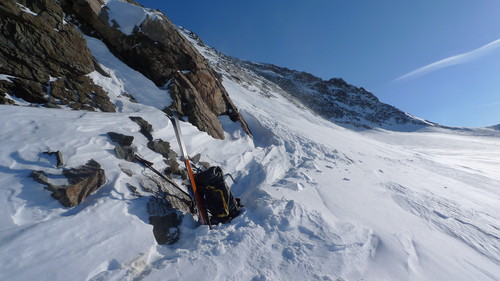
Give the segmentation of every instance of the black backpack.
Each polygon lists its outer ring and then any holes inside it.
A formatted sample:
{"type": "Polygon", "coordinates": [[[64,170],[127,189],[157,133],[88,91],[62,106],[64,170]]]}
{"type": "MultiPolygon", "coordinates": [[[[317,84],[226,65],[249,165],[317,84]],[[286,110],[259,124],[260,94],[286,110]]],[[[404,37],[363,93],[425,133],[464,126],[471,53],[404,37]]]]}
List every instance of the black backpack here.
{"type": "Polygon", "coordinates": [[[203,200],[204,205],[210,215],[210,222],[213,224],[224,223],[228,222],[239,214],[242,206],[239,199],[234,197],[229,188],[226,184],[224,179],[224,175],[221,168],[218,166],[213,166],[206,170],[198,173],[194,175],[196,184],[199,192],[203,200]]]}

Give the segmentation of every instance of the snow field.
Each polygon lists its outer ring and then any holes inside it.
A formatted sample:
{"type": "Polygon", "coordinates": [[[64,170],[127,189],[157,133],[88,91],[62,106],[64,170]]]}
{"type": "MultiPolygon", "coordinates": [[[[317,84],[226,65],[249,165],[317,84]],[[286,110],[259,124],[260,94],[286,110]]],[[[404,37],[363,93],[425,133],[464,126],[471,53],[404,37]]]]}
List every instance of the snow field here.
{"type": "MultiPolygon", "coordinates": [[[[152,161],[158,170],[165,167],[161,156],[147,149],[147,140],[128,116],[140,116],[153,125],[153,137],[171,142],[173,150],[178,150],[171,124],[159,109],[170,104],[167,93],[114,58],[99,40],[87,38],[89,48],[111,77],[107,78],[95,72],[89,76],[107,91],[118,108],[118,113],[88,112],[25,107],[0,106],[0,144],[0,216],[0,280],[9,280],[347,280],[497,280],[500,275],[499,169],[499,132],[484,130],[458,131],[434,129],[409,133],[383,131],[355,132],[335,125],[297,106],[278,93],[265,94],[224,77],[223,83],[253,132],[253,138],[246,136],[239,127],[224,117],[220,118],[226,132],[226,140],[215,140],[188,123],[181,123],[189,155],[201,153],[203,161],[222,166],[224,172],[232,174],[236,181],[227,180],[236,196],[241,198],[245,207],[244,212],[229,224],[215,226],[213,230],[197,224],[189,214],[183,218],[180,241],[173,245],[158,245],[154,239],[146,210],[148,195],[137,197],[127,188],[127,184],[138,186],[148,171],[139,165],[114,157],[113,144],[106,134],[111,131],[133,136],[139,154],[152,161]],[[76,208],[66,208],[50,197],[50,192],[28,177],[32,170],[43,170],[58,175],[54,157],[42,154],[47,150],[63,152],[65,167],[76,167],[93,158],[103,166],[108,182],[76,208]],[[140,103],[131,103],[124,93],[132,94],[140,103]]],[[[219,59],[205,48],[203,53],[215,64],[219,59]]]]}

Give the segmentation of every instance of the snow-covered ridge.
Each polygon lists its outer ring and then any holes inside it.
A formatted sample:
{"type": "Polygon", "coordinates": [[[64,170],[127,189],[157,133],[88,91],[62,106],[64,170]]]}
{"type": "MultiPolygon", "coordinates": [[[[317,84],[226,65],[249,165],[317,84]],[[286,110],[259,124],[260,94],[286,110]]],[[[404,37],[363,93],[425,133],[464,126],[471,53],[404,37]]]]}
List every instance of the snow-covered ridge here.
{"type": "Polygon", "coordinates": [[[245,87],[264,94],[271,92],[278,92],[311,110],[317,114],[340,125],[352,128],[368,128],[379,127],[396,130],[413,130],[427,126],[434,126],[434,123],[415,117],[392,106],[381,102],[371,93],[362,88],[351,85],[340,78],[333,78],[326,81],[308,73],[292,70],[274,65],[262,63],[255,63],[226,56],[214,49],[205,45],[197,35],[186,29],[179,27],[182,32],[211,63],[214,68],[227,79],[233,80],[243,84],[248,83],[245,87]]]}

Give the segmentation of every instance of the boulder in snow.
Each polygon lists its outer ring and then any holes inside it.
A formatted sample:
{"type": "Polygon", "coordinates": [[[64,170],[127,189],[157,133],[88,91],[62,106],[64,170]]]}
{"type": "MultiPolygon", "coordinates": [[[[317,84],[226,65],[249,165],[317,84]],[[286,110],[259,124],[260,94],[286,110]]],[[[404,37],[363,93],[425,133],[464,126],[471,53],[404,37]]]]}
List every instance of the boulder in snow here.
{"type": "Polygon", "coordinates": [[[52,197],[58,200],[63,205],[67,207],[73,207],[79,205],[86,197],[100,188],[106,181],[105,173],[103,169],[101,169],[100,164],[93,160],[90,160],[83,166],[66,170],[63,170],[63,175],[68,179],[68,185],[54,185],[50,183],[50,177],[42,171],[33,171],[30,176],[40,183],[48,185],[46,188],[52,191],[52,197]]]}

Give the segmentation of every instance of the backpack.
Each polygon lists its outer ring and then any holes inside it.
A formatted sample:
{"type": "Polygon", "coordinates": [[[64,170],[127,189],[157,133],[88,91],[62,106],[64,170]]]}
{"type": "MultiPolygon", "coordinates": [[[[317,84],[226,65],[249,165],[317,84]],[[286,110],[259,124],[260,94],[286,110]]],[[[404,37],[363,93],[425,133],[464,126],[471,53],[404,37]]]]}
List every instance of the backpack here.
{"type": "Polygon", "coordinates": [[[219,166],[213,166],[204,171],[198,173],[194,175],[196,184],[203,201],[203,203],[208,212],[211,216],[209,221],[213,224],[224,223],[228,222],[239,214],[242,206],[239,199],[234,197],[229,188],[225,183],[223,171],[219,166]]]}

